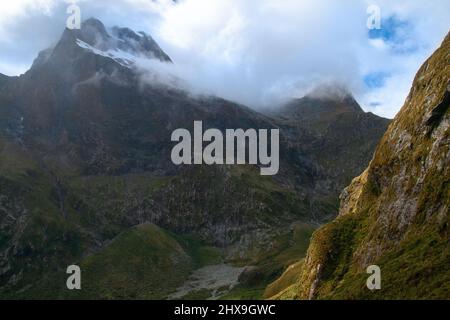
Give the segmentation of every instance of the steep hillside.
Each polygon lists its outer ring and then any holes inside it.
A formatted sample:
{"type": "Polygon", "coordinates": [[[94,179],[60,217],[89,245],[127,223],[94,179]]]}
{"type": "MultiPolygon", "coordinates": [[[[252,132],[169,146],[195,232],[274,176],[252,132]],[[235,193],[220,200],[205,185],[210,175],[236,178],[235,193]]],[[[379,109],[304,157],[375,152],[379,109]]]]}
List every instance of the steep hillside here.
{"type": "Polygon", "coordinates": [[[375,138],[383,135],[390,121],[370,113],[365,113],[350,93],[343,91],[335,94],[330,87],[319,88],[321,91],[332,91],[323,97],[313,92],[304,98],[294,100],[285,105],[275,114],[284,132],[291,137],[291,141],[297,141],[298,145],[309,155],[314,163],[319,166],[321,171],[326,173],[329,181],[319,181],[316,189],[333,189],[336,193],[340,191],[351,182],[353,172],[362,172],[361,168],[365,167],[373,156],[373,152],[379,140],[375,138]]]}
{"type": "MultiPolygon", "coordinates": [[[[149,35],[115,27],[110,33],[99,20],[90,19],[83,23],[81,30],[65,30],[58,44],[41,52],[28,72],[18,78],[0,77],[0,297],[36,297],[36,292],[52,297],[59,295],[58,290],[39,279],[62,283],[54,275],[64,274],[66,266],[75,263],[86,265],[88,257],[95,257],[94,266],[104,258],[117,259],[126,246],[119,245],[127,232],[136,233],[135,226],[153,224],[165,230],[172,236],[191,237],[202,244],[219,248],[226,261],[240,266],[255,265],[260,276],[259,291],[289,264],[303,256],[312,229],[336,216],[338,208],[338,191],[347,180],[360,173],[367,164],[387,122],[379,118],[365,121],[377,130],[365,131],[364,140],[352,132],[354,124],[346,124],[346,118],[357,119],[366,115],[359,109],[349,110],[342,120],[324,117],[323,121],[329,133],[323,137],[302,126],[301,120],[292,131],[279,116],[264,115],[238,104],[215,97],[195,96],[174,86],[162,83],[151,73],[138,67],[138,59],[156,59],[163,63],[174,63],[149,35]],[[203,120],[204,128],[233,129],[263,129],[280,128],[280,173],[274,177],[260,177],[258,166],[175,166],[170,159],[172,131],[178,128],[192,129],[194,120],[203,120]],[[364,150],[356,161],[352,153],[343,154],[342,167],[338,177],[328,170],[335,151],[331,150],[326,163],[317,163],[320,146],[342,134],[358,150],[364,150]],[[304,228],[291,228],[298,221],[304,224],[304,228]]],[[[90,297],[120,297],[124,291],[128,297],[157,297],[144,289],[137,292],[125,287],[122,293],[115,287],[89,289],[90,297]]],[[[174,267],[167,273],[179,280],[186,279],[191,269],[174,267]]],[[[111,278],[101,280],[104,285],[117,278],[130,279],[130,275],[111,273],[111,278]]],[[[161,293],[160,297],[169,293],[163,282],[152,282],[161,293]]],[[[150,242],[147,250],[136,251],[143,259],[153,254],[150,242]]],[[[168,265],[158,265],[161,273],[168,265]]],[[[138,245],[127,240],[131,249],[138,245]]],[[[324,148],[319,154],[328,154],[324,148]]]]}
{"type": "Polygon", "coordinates": [[[88,255],[78,263],[82,272],[81,290],[68,291],[65,284],[67,277],[65,270],[54,270],[53,274],[45,276],[38,280],[38,283],[19,292],[8,292],[5,297],[33,299],[165,299],[169,294],[182,285],[194,269],[221,261],[220,251],[213,248],[202,246],[198,243],[187,238],[178,237],[152,224],[142,224],[126,230],[113,239],[99,251],[88,255]]]}
{"type": "Polygon", "coordinates": [[[449,213],[450,197],[450,111],[450,33],[440,47],[424,64],[417,73],[407,100],[382,139],[369,166],[362,175],[354,179],[350,186],[342,193],[340,213],[337,219],[321,228],[313,235],[312,242],[297,278],[290,287],[274,297],[281,299],[297,298],[304,299],[406,299],[450,298],[450,217],[449,213]],[[366,286],[367,275],[366,268],[371,265],[378,265],[381,269],[381,290],[370,291],[366,286]]]}

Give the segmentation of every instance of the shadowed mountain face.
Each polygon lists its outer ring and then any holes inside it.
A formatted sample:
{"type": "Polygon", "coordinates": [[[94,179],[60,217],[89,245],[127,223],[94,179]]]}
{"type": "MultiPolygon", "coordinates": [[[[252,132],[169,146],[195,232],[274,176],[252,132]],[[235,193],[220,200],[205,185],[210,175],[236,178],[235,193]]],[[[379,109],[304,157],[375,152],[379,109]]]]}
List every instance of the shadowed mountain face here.
{"type": "Polygon", "coordinates": [[[386,129],[389,121],[370,113],[365,113],[349,93],[339,92],[339,94],[330,94],[324,97],[306,97],[294,100],[280,109],[278,121],[291,141],[297,141],[298,147],[303,149],[308,156],[317,164],[330,180],[336,192],[340,192],[343,187],[349,183],[354,172],[359,172],[368,162],[379,139],[372,138],[382,136],[386,129]]]}
{"type": "Polygon", "coordinates": [[[103,288],[88,287],[83,298],[162,298],[174,291],[192,271],[211,260],[211,245],[224,260],[242,264],[252,264],[260,268],[260,285],[272,279],[285,265],[304,254],[304,237],[291,230],[310,235],[310,229],[337,214],[338,191],[366,166],[378,141],[387,125],[387,120],[363,112],[351,97],[341,100],[305,99],[293,102],[275,114],[263,115],[241,105],[215,97],[196,96],[148,79],[146,72],[138,68],[138,59],[157,59],[164,63],[173,63],[150,36],[119,27],[108,32],[100,21],[91,19],[84,23],[81,30],[65,30],[57,45],[40,53],[30,70],[19,78],[0,77],[0,297],[65,297],[65,268],[74,262],[86,267],[88,279],[97,278],[101,263],[118,265],[110,279],[105,275],[103,288]],[[170,159],[172,131],[178,128],[192,129],[194,120],[202,120],[204,128],[233,129],[263,129],[280,128],[280,173],[274,177],[262,177],[257,166],[174,166],[170,159]],[[158,285],[155,276],[162,270],[171,270],[174,281],[163,290],[149,287],[158,285]],[[122,267],[121,250],[129,250],[127,257],[134,261],[133,270],[122,267]],[[131,289],[136,280],[130,273],[143,271],[143,287],[131,289]],[[292,224],[299,221],[308,226],[293,230],[292,224]],[[155,261],[155,270],[144,269],[150,261],[155,261]],[[151,249],[138,245],[142,237],[151,249]],[[123,279],[129,279],[130,285],[123,290],[123,279]]]}
{"type": "Polygon", "coordinates": [[[287,273],[273,284],[266,294],[277,298],[328,299],[448,299],[450,295],[450,229],[450,188],[450,136],[450,109],[450,67],[449,63],[450,33],[440,47],[424,64],[417,73],[409,95],[403,107],[390,126],[378,145],[373,158],[364,173],[355,179],[342,193],[340,212],[336,220],[320,228],[313,236],[306,258],[296,266],[295,275],[287,273]],[[381,271],[381,290],[370,291],[365,284],[369,275],[365,271],[372,265],[378,265],[381,271]]]}

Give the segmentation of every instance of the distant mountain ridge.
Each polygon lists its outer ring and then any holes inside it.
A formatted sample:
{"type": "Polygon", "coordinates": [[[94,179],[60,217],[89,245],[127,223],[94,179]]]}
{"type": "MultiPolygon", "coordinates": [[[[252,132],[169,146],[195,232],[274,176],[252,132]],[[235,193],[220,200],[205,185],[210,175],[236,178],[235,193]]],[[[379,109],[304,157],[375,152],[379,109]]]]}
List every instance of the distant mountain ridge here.
{"type": "Polygon", "coordinates": [[[350,93],[339,90],[339,94],[333,93],[325,97],[315,94],[308,95],[300,99],[293,100],[281,107],[275,114],[284,131],[290,136],[292,141],[297,140],[307,154],[311,155],[316,163],[320,165],[334,181],[339,181],[336,185],[336,193],[350,182],[351,172],[357,172],[367,162],[376,146],[378,140],[372,138],[383,134],[389,124],[389,120],[375,115],[369,112],[365,113],[350,93]]]}
{"type": "MultiPolygon", "coordinates": [[[[150,36],[119,27],[110,34],[99,20],[90,19],[83,23],[81,30],[65,30],[57,45],[41,52],[30,70],[20,77],[0,79],[0,251],[0,297],[72,297],[57,284],[65,277],[65,266],[75,263],[92,267],[102,263],[122,265],[117,259],[128,243],[135,243],[148,230],[162,239],[153,238],[155,254],[146,251],[145,259],[154,259],[161,268],[173,266],[160,251],[165,247],[180,255],[180,261],[200,261],[187,268],[177,267],[171,287],[163,289],[141,287],[147,292],[137,292],[131,287],[120,288],[121,282],[115,278],[103,278],[109,287],[83,291],[102,298],[156,297],[147,290],[173,291],[194,267],[210,261],[211,247],[220,252],[223,259],[234,263],[257,265],[260,286],[273,278],[288,264],[304,254],[304,241],[313,228],[337,214],[339,190],[366,166],[377,142],[388,124],[388,120],[364,114],[352,100],[350,109],[341,101],[337,104],[347,111],[332,117],[319,114],[320,129],[308,120],[293,122],[279,114],[265,115],[238,104],[217,97],[199,96],[159,83],[143,82],[133,63],[134,58],[158,59],[169,64],[171,60],[150,36]],[[205,128],[280,129],[280,174],[272,178],[260,177],[258,168],[253,166],[175,166],[170,162],[171,132],[178,128],[191,128],[195,120],[202,120],[205,128]],[[352,147],[352,152],[337,153],[325,146],[334,145],[341,146],[344,142],[352,147]],[[344,158],[333,160],[338,154],[344,158]]],[[[128,269],[119,269],[111,277],[133,278],[128,269]]],[[[154,274],[146,274],[145,263],[137,263],[135,267],[154,281],[154,274]]],[[[88,269],[88,278],[95,278],[95,270],[88,269]]],[[[130,256],[138,262],[141,256],[130,256]]]]}
{"type": "Polygon", "coordinates": [[[450,140],[450,66],[449,62],[450,32],[442,44],[422,66],[416,75],[410,92],[401,110],[390,125],[377,147],[375,154],[366,170],[359,176],[342,192],[339,216],[314,233],[306,258],[296,264],[294,275],[287,273],[270,286],[265,296],[283,299],[450,299],[450,140]],[[377,265],[381,271],[381,289],[370,291],[365,284],[369,276],[366,271],[370,265],[377,265]]]}

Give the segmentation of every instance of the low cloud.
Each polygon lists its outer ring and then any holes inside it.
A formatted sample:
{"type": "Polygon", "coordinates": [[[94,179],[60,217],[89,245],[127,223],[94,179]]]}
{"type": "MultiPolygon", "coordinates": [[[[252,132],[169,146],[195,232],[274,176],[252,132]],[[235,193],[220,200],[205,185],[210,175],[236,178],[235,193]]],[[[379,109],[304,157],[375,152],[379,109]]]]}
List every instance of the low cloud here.
{"type": "MultiPolygon", "coordinates": [[[[207,0],[153,0],[118,0],[113,2],[104,0],[87,0],[79,2],[84,19],[95,15],[108,26],[119,25],[149,32],[174,61],[173,67],[153,62],[148,67],[157,71],[163,79],[181,78],[192,92],[213,94],[257,108],[276,105],[289,98],[301,96],[318,85],[325,83],[339,83],[352,91],[365,110],[392,118],[400,108],[408,92],[415,73],[424,60],[435,50],[449,29],[450,21],[448,15],[450,4],[447,0],[437,0],[432,3],[418,0],[392,2],[387,0],[371,1],[349,0],[344,3],[331,0],[306,1],[296,0],[207,0]],[[377,4],[381,9],[383,31],[378,35],[369,33],[366,24],[368,16],[366,10],[370,4],[377,4]],[[383,75],[383,79],[376,80],[377,75],[383,75]]],[[[63,28],[66,16],[64,2],[47,0],[41,8],[26,9],[27,14],[10,14],[0,25],[0,43],[2,47],[0,73],[8,69],[7,65],[22,65],[31,64],[30,54],[36,55],[38,51],[57,39],[63,28]],[[6,33],[9,39],[4,47],[6,33]]]]}

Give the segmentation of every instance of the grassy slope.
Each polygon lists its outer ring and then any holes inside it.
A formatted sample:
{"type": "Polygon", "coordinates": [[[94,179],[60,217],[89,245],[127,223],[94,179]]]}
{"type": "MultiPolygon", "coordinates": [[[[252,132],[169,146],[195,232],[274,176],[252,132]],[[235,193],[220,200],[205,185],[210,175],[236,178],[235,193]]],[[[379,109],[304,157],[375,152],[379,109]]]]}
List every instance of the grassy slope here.
{"type": "Polygon", "coordinates": [[[83,273],[83,289],[73,295],[68,293],[67,297],[105,299],[161,299],[182,284],[193,268],[193,263],[192,259],[172,236],[165,231],[151,224],[136,227],[122,233],[100,252],[82,260],[80,266],[83,273]]]}
{"type": "Polygon", "coordinates": [[[292,226],[292,232],[279,236],[276,242],[277,247],[272,250],[262,253],[249,264],[256,266],[259,274],[260,282],[256,285],[239,285],[223,297],[223,299],[231,299],[235,300],[244,299],[263,299],[271,296],[276,292],[280,291],[288,286],[292,281],[296,280],[296,277],[289,277],[289,281],[285,279],[286,274],[290,274],[289,270],[292,268],[292,264],[301,259],[305,256],[309,243],[312,234],[316,228],[313,226],[303,223],[297,223],[292,226]],[[273,281],[279,277],[283,272],[282,280],[273,281]]]}
{"type": "MultiPolygon", "coordinates": [[[[128,254],[125,248],[136,249],[134,258],[141,263],[154,251],[164,260],[164,250],[173,251],[172,247],[163,247],[168,241],[152,245],[163,245],[160,250],[152,249],[148,252],[139,247],[137,230],[129,231],[128,214],[146,206],[146,199],[167,186],[178,187],[177,177],[157,178],[144,175],[81,177],[66,176],[61,179],[60,191],[50,170],[42,163],[34,161],[24,148],[3,138],[0,142],[0,183],[2,194],[7,196],[5,210],[0,213],[6,215],[11,212],[9,207],[13,202],[23,207],[18,210],[17,218],[21,216],[21,223],[11,224],[11,228],[5,227],[0,237],[0,250],[10,246],[13,236],[16,250],[4,262],[10,261],[11,271],[20,272],[20,276],[13,286],[1,288],[0,298],[71,298],[65,292],[65,267],[73,263],[80,263],[96,274],[103,272],[99,265],[103,261],[121,261],[118,256],[128,254]],[[99,240],[103,242],[114,238],[113,244],[84,260],[85,253],[99,250],[97,245],[99,240]],[[58,192],[63,193],[64,213],[61,209],[61,197],[58,192]],[[5,194],[5,190],[9,190],[11,194],[5,194]]],[[[230,183],[243,200],[249,193],[264,210],[250,207],[244,208],[246,216],[260,220],[287,223],[293,214],[296,219],[304,219],[307,205],[290,190],[282,187],[267,177],[261,177],[256,169],[246,166],[230,167],[230,183]]],[[[95,275],[99,284],[97,287],[84,287],[82,296],[73,293],[73,297],[92,298],[120,298],[124,297],[153,298],[163,297],[167,290],[173,289],[194,268],[220,261],[220,255],[217,249],[205,246],[191,237],[170,235],[180,246],[190,262],[185,267],[175,266],[172,275],[177,280],[168,284],[166,289],[158,287],[158,283],[154,282],[157,292],[150,292],[147,287],[135,287],[135,281],[130,275],[113,272],[106,278],[95,275]],[[115,277],[119,287],[112,286],[108,277],[115,277]]],[[[247,258],[235,263],[258,266],[263,274],[263,279],[257,288],[251,287],[239,288],[240,293],[232,293],[234,298],[245,297],[261,298],[266,285],[282,272],[289,264],[303,256],[312,228],[305,226],[305,233],[289,232],[278,234],[274,232],[273,247],[269,252],[264,248],[252,246],[244,254],[247,258]]],[[[210,179],[208,173],[196,172],[195,179],[210,179]]],[[[89,270],[82,278],[89,283],[94,277],[89,270]]],[[[13,274],[7,273],[0,277],[0,281],[8,281],[13,274]]],[[[156,239],[164,234],[153,231],[156,239]]],[[[150,275],[147,283],[153,283],[150,275]]]]}
{"type": "MultiPolygon", "coordinates": [[[[97,224],[100,233],[111,235],[121,229],[117,222],[120,218],[115,219],[99,215],[93,218],[83,206],[77,206],[87,194],[87,190],[95,190],[96,197],[90,197],[89,205],[97,205],[101,208],[102,198],[122,194],[126,186],[132,185],[130,192],[134,192],[134,188],[140,188],[141,192],[149,192],[166,184],[166,179],[149,179],[145,177],[100,177],[93,179],[74,178],[70,180],[70,191],[65,193],[65,217],[61,211],[53,177],[41,164],[33,161],[24,148],[1,137],[0,144],[0,186],[2,190],[2,197],[0,201],[0,215],[11,215],[13,223],[3,225],[0,237],[0,249],[4,250],[9,244],[16,243],[10,257],[2,262],[10,262],[6,266],[15,271],[21,270],[20,276],[13,287],[2,288],[0,298],[19,298],[32,299],[55,298],[82,298],[93,299],[126,298],[149,299],[162,298],[182,284],[193,269],[221,260],[220,253],[217,249],[205,246],[191,237],[176,236],[153,225],[143,225],[129,229],[119,234],[111,243],[95,254],[82,258],[93,240],[89,232],[89,228],[97,224]],[[65,267],[73,263],[79,264],[82,270],[82,292],[69,292],[66,288],[66,278],[65,267]]],[[[6,281],[12,276],[7,272],[0,277],[0,281],[6,281]]],[[[116,208],[109,213],[114,216],[119,213],[116,208]]],[[[117,197],[116,206],[120,207],[121,198],[117,197]]],[[[9,221],[6,216],[2,216],[3,221],[9,221]]]]}
{"type": "Polygon", "coordinates": [[[66,288],[66,280],[68,276],[64,270],[56,270],[53,274],[45,276],[39,284],[12,297],[35,299],[164,299],[185,281],[193,270],[209,264],[216,263],[221,259],[220,252],[213,248],[204,246],[199,242],[189,238],[176,236],[152,224],[144,224],[132,228],[120,234],[109,244],[100,251],[86,257],[75,263],[81,267],[81,281],[82,291],[75,290],[71,291],[66,288]]]}
{"type": "MultiPolygon", "coordinates": [[[[450,295],[450,217],[448,209],[450,204],[450,191],[448,159],[450,130],[443,119],[439,131],[431,135],[426,132],[431,129],[425,124],[430,110],[441,102],[448,86],[450,35],[448,35],[442,46],[424,65],[418,73],[408,100],[382,140],[369,167],[363,175],[354,180],[348,191],[349,195],[337,219],[319,229],[313,236],[307,260],[300,269],[298,282],[274,297],[278,299],[306,298],[329,299],[448,299],[450,295]],[[364,269],[373,263],[381,267],[382,289],[378,291],[369,291],[366,286],[367,275],[364,269]],[[406,140],[407,146],[402,147],[406,140]]],[[[448,119],[449,111],[448,106],[442,117],[448,119]]]]}
{"type": "MultiPolygon", "coordinates": [[[[409,234],[401,243],[373,263],[381,267],[382,273],[382,290],[376,291],[367,290],[366,281],[369,275],[352,263],[352,256],[367,232],[368,218],[353,217],[349,216],[340,219],[321,228],[314,236],[312,249],[316,257],[320,257],[325,266],[321,274],[321,282],[317,294],[320,299],[438,299],[450,297],[450,274],[448,266],[450,265],[450,248],[447,237],[443,237],[434,229],[417,229],[409,234]]],[[[300,276],[303,271],[301,264],[297,274],[297,282],[271,297],[278,299],[290,299],[305,298],[304,290],[301,286],[300,276]]],[[[282,278],[276,281],[283,281],[283,276],[282,278]]]]}

